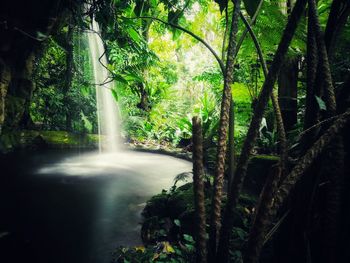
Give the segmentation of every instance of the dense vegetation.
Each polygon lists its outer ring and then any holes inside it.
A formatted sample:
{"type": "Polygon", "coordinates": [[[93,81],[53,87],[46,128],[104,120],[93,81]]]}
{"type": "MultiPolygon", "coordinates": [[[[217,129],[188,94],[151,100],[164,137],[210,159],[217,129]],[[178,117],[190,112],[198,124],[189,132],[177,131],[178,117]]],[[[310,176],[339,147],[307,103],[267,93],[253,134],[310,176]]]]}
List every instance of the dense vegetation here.
{"type": "Polygon", "coordinates": [[[99,24],[109,62],[106,66],[115,85],[111,92],[119,105],[122,118],[122,136],[130,143],[160,145],[171,149],[178,147],[193,153],[193,183],[180,189],[174,187],[151,200],[148,209],[159,206],[177,206],[169,201],[180,197],[180,203],[185,202],[181,211],[193,211],[187,224],[195,224],[196,228],[186,232],[186,223],[178,220],[179,214],[168,216],[172,220],[170,229],[163,229],[165,224],[151,220],[157,213],[144,211],[148,223],[157,224],[157,232],[146,248],[120,248],[115,259],[119,262],[148,262],[152,260],[162,262],[264,262],[347,262],[350,258],[348,252],[349,193],[345,191],[350,182],[346,176],[349,172],[349,132],[350,66],[350,3],[344,0],[269,0],[263,1],[243,0],[224,1],[190,0],[184,1],[162,0],[97,0],[87,3],[76,1],[69,4],[63,1],[61,17],[55,25],[46,26],[51,30],[33,29],[36,35],[20,30],[18,34],[26,34],[35,39],[31,50],[19,58],[21,65],[7,61],[6,55],[1,60],[1,116],[2,137],[15,130],[30,130],[67,131],[80,134],[97,133],[96,99],[92,71],[86,34],[93,16],[99,24]],[[280,157],[270,166],[262,188],[256,196],[242,190],[249,161],[253,154],[271,154],[280,157]],[[205,175],[204,166],[210,170],[213,176],[205,175]]]}

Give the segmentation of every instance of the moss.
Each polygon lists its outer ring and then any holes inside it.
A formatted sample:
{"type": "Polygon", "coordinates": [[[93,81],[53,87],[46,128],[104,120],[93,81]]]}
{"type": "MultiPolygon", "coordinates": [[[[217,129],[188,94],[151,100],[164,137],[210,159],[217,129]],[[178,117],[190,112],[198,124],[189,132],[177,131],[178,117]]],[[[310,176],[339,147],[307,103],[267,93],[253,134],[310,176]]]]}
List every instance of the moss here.
{"type": "Polygon", "coordinates": [[[24,130],[19,131],[9,132],[4,131],[0,138],[0,152],[7,152],[17,148],[40,148],[44,146],[46,147],[53,148],[95,148],[98,143],[98,135],[92,134],[79,134],[71,133],[64,131],[42,131],[24,130]]]}
{"type": "Polygon", "coordinates": [[[257,155],[252,157],[251,156],[251,160],[255,160],[270,161],[277,162],[279,159],[279,157],[274,155],[257,155]]]}

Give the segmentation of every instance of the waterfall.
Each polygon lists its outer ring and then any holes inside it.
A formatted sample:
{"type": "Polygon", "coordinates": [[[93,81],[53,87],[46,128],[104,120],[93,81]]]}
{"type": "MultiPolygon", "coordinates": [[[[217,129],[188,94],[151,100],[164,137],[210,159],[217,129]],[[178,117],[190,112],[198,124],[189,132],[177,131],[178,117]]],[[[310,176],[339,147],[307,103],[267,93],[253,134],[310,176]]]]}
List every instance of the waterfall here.
{"type": "Polygon", "coordinates": [[[96,88],[96,93],[97,115],[98,121],[99,143],[99,148],[100,152],[117,152],[120,148],[120,144],[119,140],[120,136],[119,121],[119,113],[118,106],[114,97],[113,98],[112,90],[114,86],[114,81],[110,81],[109,72],[106,67],[108,63],[102,39],[99,34],[100,32],[98,23],[93,18],[91,25],[92,32],[88,32],[88,40],[91,57],[93,72],[93,78],[96,88]]]}

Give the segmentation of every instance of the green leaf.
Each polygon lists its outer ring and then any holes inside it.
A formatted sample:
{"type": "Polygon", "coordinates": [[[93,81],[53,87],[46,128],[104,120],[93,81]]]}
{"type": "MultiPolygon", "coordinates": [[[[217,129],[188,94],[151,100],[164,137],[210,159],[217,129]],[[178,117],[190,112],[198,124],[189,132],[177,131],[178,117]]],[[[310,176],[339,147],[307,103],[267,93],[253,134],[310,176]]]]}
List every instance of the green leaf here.
{"type": "Polygon", "coordinates": [[[320,110],[327,110],[327,108],[325,103],[320,97],[316,96],[315,97],[317,102],[320,110]]]}
{"type": "Polygon", "coordinates": [[[157,0],[150,0],[150,4],[152,7],[156,7],[157,5],[157,0]]]}
{"type": "Polygon", "coordinates": [[[127,31],[127,32],[130,37],[131,38],[137,43],[141,41],[141,37],[140,36],[136,30],[132,28],[128,28],[127,31]]]}
{"type": "Polygon", "coordinates": [[[124,78],[128,81],[137,81],[145,83],[143,82],[145,82],[144,79],[135,73],[131,72],[128,72],[124,74],[124,78]]]}
{"type": "Polygon", "coordinates": [[[49,37],[45,34],[39,31],[36,32],[37,36],[37,39],[39,39],[39,41],[42,41],[48,38],[49,37]]]}
{"type": "Polygon", "coordinates": [[[115,74],[114,76],[113,74],[113,78],[117,81],[127,85],[128,83],[128,82],[125,78],[120,75],[115,74]]]}
{"type": "Polygon", "coordinates": [[[112,91],[112,94],[116,101],[118,102],[119,98],[116,90],[114,89],[110,90],[112,91]]]}
{"type": "Polygon", "coordinates": [[[180,220],[176,219],[175,218],[174,222],[176,226],[180,227],[181,225],[181,224],[180,220]]]}
{"type": "Polygon", "coordinates": [[[191,235],[185,234],[183,236],[186,241],[190,242],[194,242],[193,237],[191,235]]]}

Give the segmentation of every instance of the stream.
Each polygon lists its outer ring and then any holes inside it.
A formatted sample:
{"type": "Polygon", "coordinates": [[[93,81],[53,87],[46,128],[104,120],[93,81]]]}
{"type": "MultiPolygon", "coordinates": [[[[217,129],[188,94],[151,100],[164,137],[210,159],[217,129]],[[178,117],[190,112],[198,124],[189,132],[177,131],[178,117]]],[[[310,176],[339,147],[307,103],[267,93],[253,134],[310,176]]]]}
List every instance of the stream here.
{"type": "Polygon", "coordinates": [[[146,201],[153,195],[170,188],[176,175],[183,172],[189,172],[192,168],[189,162],[168,156],[157,154],[136,152],[132,151],[109,154],[99,154],[95,152],[80,152],[76,150],[49,150],[45,151],[28,151],[0,156],[1,172],[0,195],[0,262],[5,263],[29,262],[44,263],[106,263],[111,261],[114,248],[121,245],[141,245],[140,232],[142,218],[141,213],[146,201]]]}

